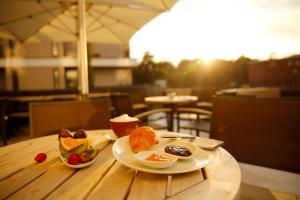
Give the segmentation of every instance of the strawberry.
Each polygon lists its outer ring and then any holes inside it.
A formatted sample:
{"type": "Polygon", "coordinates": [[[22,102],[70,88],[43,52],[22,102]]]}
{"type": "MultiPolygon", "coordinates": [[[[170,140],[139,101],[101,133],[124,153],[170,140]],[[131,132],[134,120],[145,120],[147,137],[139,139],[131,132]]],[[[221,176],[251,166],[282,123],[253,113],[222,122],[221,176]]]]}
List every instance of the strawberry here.
{"type": "Polygon", "coordinates": [[[34,157],[36,158],[34,158],[36,162],[40,163],[44,161],[47,157],[47,154],[45,153],[39,153],[34,157]]]}
{"type": "Polygon", "coordinates": [[[77,153],[73,153],[69,156],[68,161],[68,163],[72,165],[76,165],[81,163],[81,158],[79,154],[77,153]]]}

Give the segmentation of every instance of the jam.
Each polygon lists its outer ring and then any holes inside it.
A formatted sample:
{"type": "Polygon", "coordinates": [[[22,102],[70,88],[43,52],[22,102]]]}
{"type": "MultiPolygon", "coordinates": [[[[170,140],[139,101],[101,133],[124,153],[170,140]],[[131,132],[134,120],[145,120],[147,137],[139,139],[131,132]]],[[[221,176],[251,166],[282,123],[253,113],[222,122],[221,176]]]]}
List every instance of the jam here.
{"type": "Polygon", "coordinates": [[[154,154],[151,155],[144,160],[155,161],[170,161],[170,159],[168,157],[154,153],[154,154]]]}
{"type": "Polygon", "coordinates": [[[182,146],[174,145],[169,145],[165,147],[164,150],[167,153],[179,156],[187,157],[191,155],[193,153],[187,148],[182,146]]]}

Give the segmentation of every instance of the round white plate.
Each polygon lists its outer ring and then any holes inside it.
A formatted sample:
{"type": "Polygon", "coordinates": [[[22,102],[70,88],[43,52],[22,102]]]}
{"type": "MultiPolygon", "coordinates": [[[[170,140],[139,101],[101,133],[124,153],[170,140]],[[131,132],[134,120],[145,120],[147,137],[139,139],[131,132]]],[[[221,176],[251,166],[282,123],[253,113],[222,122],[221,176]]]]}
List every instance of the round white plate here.
{"type": "MultiPolygon", "coordinates": [[[[119,162],[128,167],[141,171],[150,173],[161,174],[176,174],[190,172],[202,168],[208,164],[209,160],[208,156],[205,151],[199,148],[193,157],[189,159],[183,160],[179,160],[173,165],[167,168],[161,169],[156,169],[147,167],[141,164],[134,158],[134,154],[130,147],[129,140],[129,136],[124,136],[124,137],[117,139],[113,146],[112,151],[114,156],[119,162]]],[[[171,141],[167,139],[160,139],[158,144],[153,146],[151,150],[161,150],[163,146],[164,146],[171,141]]]]}

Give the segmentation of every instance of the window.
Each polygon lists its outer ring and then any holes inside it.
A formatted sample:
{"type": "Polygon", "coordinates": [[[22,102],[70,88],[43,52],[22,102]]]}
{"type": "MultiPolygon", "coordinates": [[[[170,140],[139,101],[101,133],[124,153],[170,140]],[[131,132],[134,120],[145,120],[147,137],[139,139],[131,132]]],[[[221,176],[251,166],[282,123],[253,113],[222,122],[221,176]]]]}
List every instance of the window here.
{"type": "Polygon", "coordinates": [[[66,89],[71,89],[78,88],[78,72],[77,68],[66,68],[65,71],[65,81],[66,89]]]}

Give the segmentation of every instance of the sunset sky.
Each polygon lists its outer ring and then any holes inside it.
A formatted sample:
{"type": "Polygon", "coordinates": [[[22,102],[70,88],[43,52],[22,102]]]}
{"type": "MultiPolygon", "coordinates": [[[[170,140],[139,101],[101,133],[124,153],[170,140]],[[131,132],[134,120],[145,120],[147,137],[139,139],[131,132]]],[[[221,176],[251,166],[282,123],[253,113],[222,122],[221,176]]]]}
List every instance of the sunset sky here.
{"type": "Polygon", "coordinates": [[[300,54],[300,0],[178,0],[177,4],[174,6],[170,12],[163,13],[145,26],[134,35],[130,41],[131,57],[141,59],[146,51],[148,51],[153,54],[156,61],[166,60],[176,63],[183,59],[201,59],[205,61],[209,61],[216,58],[229,59],[235,59],[242,55],[257,59],[267,59],[271,55],[278,58],[295,54],[300,54]]]}

